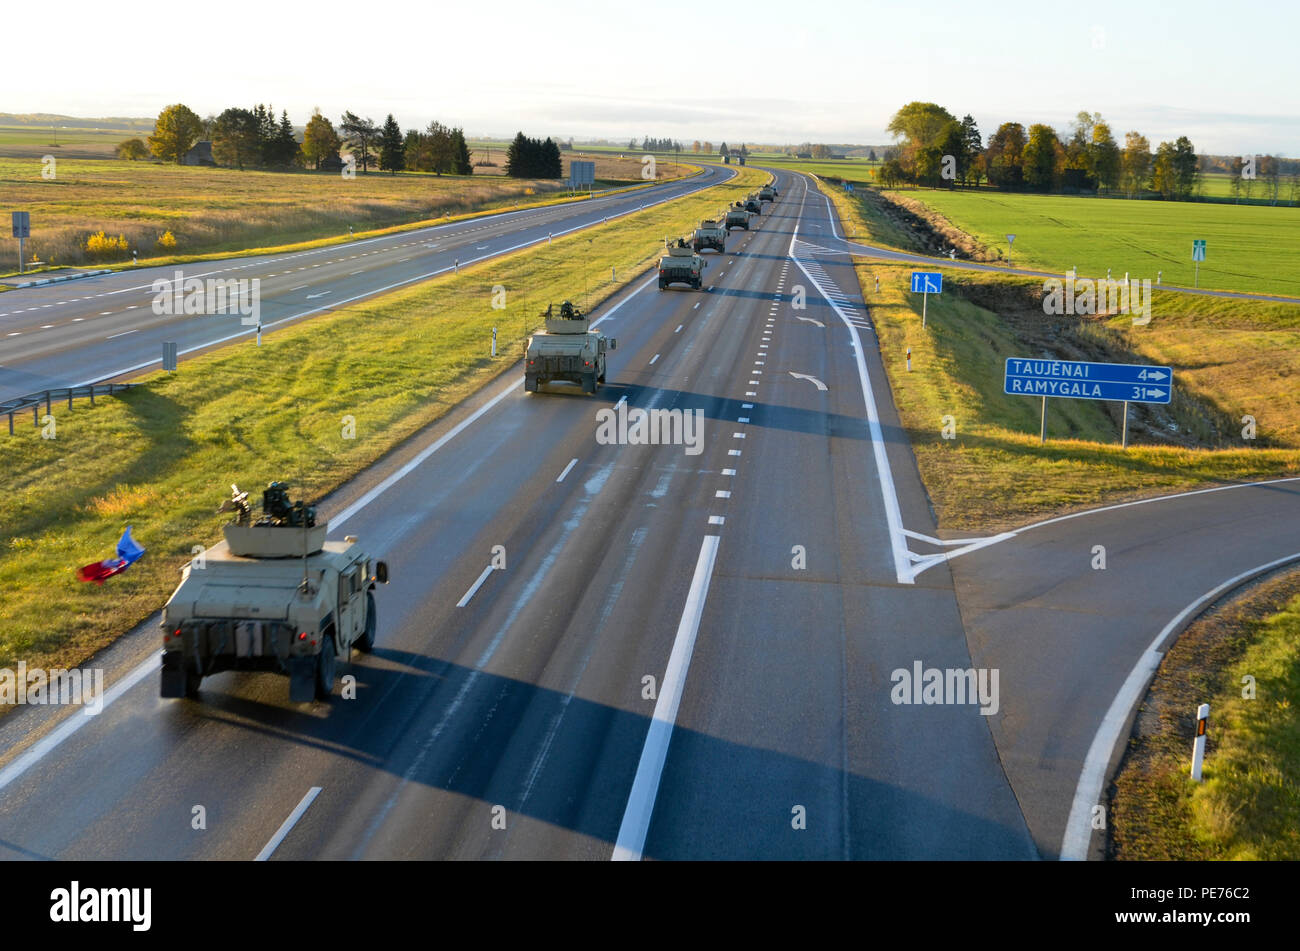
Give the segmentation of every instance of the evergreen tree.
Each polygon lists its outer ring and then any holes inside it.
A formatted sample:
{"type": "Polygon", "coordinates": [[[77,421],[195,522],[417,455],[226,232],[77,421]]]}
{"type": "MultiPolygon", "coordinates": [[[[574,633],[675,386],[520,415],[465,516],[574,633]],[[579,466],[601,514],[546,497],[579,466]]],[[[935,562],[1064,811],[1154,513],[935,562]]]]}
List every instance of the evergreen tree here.
{"type": "Polygon", "coordinates": [[[401,130],[393,115],[389,113],[385,121],[379,139],[379,169],[388,171],[392,174],[405,168],[404,138],[401,130]]]}
{"type": "Polygon", "coordinates": [[[471,156],[462,129],[457,128],[452,130],[452,136],[454,156],[454,173],[460,175],[471,175],[473,171],[471,156]]]}

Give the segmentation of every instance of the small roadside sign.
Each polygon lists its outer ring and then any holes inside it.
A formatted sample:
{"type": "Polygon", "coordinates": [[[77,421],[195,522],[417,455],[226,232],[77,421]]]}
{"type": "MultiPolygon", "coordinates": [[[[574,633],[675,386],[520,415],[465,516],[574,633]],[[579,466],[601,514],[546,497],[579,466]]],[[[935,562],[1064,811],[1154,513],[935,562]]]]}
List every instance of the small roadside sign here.
{"type": "Polygon", "coordinates": [[[1206,240],[1202,239],[1197,239],[1193,241],[1193,253],[1192,257],[1193,261],[1200,262],[1206,260],[1206,240]]]}
{"type": "Polygon", "coordinates": [[[942,272],[913,272],[911,276],[911,292],[916,293],[940,293],[942,289],[942,272]]]}
{"type": "Polygon", "coordinates": [[[1013,244],[1016,237],[1016,234],[1007,234],[1006,236],[1009,244],[1013,244]]]}

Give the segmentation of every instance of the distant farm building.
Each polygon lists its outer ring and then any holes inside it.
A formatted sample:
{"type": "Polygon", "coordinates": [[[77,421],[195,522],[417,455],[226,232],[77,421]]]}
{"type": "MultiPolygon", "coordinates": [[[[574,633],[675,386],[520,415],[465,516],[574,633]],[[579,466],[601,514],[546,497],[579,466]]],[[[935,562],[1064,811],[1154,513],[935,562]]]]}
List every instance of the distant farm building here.
{"type": "Polygon", "coordinates": [[[196,143],[181,159],[180,164],[188,166],[217,166],[213,156],[211,142],[204,140],[196,143]]]}

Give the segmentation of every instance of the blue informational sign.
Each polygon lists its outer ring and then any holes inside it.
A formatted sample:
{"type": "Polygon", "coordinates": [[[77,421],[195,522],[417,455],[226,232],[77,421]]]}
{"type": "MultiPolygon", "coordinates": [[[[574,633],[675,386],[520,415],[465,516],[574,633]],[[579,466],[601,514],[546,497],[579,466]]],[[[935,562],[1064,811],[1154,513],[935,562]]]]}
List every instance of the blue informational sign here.
{"type": "Polygon", "coordinates": [[[940,293],[942,289],[942,272],[912,272],[911,291],[915,293],[940,293]]]}
{"type": "Polygon", "coordinates": [[[1004,392],[1013,395],[1109,400],[1165,404],[1172,400],[1172,372],[1170,367],[1024,358],[1006,358],[1004,392]]]}

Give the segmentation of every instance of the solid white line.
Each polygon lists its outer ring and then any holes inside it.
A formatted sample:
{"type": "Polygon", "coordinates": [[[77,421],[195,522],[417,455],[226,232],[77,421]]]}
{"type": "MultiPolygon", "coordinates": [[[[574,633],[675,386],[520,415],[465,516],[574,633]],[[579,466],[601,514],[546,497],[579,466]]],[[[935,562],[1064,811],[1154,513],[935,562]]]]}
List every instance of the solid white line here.
{"type": "Polygon", "coordinates": [[[573,458],[556,479],[556,483],[562,482],[567,475],[577,463],[579,459],[573,458]]]}
{"type": "Polygon", "coordinates": [[[663,680],[611,859],[615,861],[637,861],[641,859],[650,822],[706,599],[720,539],[719,535],[706,535],[703,540],[695,571],[663,680]]]}
{"type": "Polygon", "coordinates": [[[494,569],[493,565],[489,564],[456,605],[458,607],[463,607],[467,605],[494,569]]]}
{"type": "Polygon", "coordinates": [[[1289,562],[1300,560],[1300,551],[1244,572],[1222,583],[1187,606],[1166,625],[1147,648],[1124,682],[1108,709],[1088,751],[1076,789],[1060,852],[1061,860],[1083,860],[1087,858],[1092,833],[1091,816],[1093,806],[1099,804],[1111,754],[1118,742],[1130,712],[1141,699],[1163,656],[1158,649],[1165,639],[1204,607],[1241,582],[1289,562]]]}
{"type": "Polygon", "coordinates": [[[311,788],[272,838],[257,855],[254,861],[267,861],[272,854],[310,806],[314,800],[322,791],[322,787],[311,787],[311,788]]]}
{"type": "Polygon", "coordinates": [[[113,339],[122,336],[138,332],[137,330],[131,330],[108,336],[104,339],[113,339]]]}
{"type": "MultiPolygon", "coordinates": [[[[899,505],[878,413],[858,331],[840,306],[828,297],[826,292],[794,253],[794,247],[798,232],[797,223],[789,246],[788,255],[810,280],[849,329],[863,397],[889,533],[898,583],[909,584],[915,583],[915,572],[909,561],[899,505]]],[[[807,186],[805,181],[805,201],[807,196],[807,186]]],[[[801,201],[800,218],[803,205],[801,201]]]]}
{"type": "MultiPolygon", "coordinates": [[[[69,715],[52,731],[19,756],[0,773],[0,791],[78,730],[95,718],[85,714],[80,715],[69,715]]],[[[145,677],[160,670],[161,651],[152,655],[107,690],[103,697],[101,711],[145,677]]]]}

